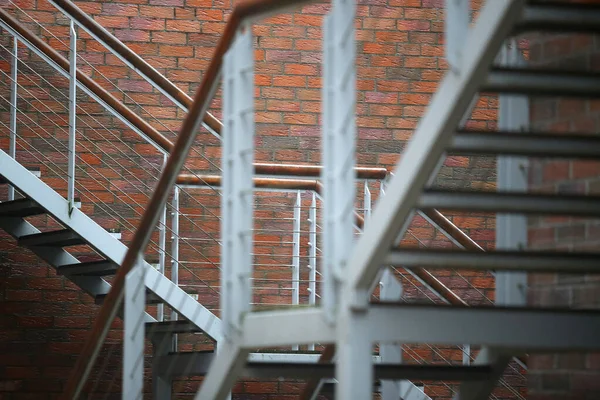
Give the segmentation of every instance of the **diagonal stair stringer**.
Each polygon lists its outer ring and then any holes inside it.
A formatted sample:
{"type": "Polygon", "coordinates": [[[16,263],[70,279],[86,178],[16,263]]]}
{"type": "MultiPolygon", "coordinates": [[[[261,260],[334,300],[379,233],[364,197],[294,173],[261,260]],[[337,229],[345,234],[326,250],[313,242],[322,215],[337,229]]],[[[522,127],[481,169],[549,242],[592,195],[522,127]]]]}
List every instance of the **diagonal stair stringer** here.
{"type": "MultiPolygon", "coordinates": [[[[0,151],[0,174],[22,193],[36,202],[60,223],[80,236],[99,253],[117,265],[121,265],[127,251],[127,246],[120,241],[82,212],[75,208],[70,210],[68,201],[3,151],[0,151]]],[[[171,281],[165,276],[156,271],[151,265],[144,261],[145,267],[145,283],[148,289],[154,293],[180,315],[188,320],[217,342],[221,339],[221,320],[214,314],[171,281]]],[[[54,266],[59,266],[77,263],[77,259],[62,249],[49,249],[41,247],[34,252],[47,261],[52,260],[54,266]]],[[[21,235],[40,232],[21,218],[6,218],[2,227],[14,236],[21,235]],[[30,226],[19,223],[16,219],[30,226]]],[[[102,290],[108,292],[110,285],[102,279],[98,280],[87,277],[79,277],[72,280],[90,294],[102,290]]]]}

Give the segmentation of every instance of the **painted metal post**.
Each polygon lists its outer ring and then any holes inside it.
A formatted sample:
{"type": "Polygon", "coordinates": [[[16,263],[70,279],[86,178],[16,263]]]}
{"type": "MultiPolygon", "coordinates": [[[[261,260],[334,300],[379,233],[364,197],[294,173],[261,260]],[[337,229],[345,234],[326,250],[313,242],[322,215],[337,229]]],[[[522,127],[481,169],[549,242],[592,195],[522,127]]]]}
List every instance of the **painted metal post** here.
{"type": "MultiPolygon", "coordinates": [[[[179,258],[179,220],[180,216],[179,207],[179,187],[175,186],[173,190],[173,196],[171,204],[172,211],[171,212],[171,228],[172,232],[171,241],[171,281],[178,286],[179,258]]],[[[173,351],[177,351],[177,335],[173,335],[173,351]]],[[[170,320],[174,321],[178,319],[178,315],[173,309],[170,320]]]]}
{"type": "MultiPolygon", "coordinates": [[[[364,186],[364,192],[363,207],[365,226],[367,222],[371,215],[372,206],[371,193],[368,185],[368,181],[365,181],[364,186]]],[[[363,230],[364,232],[364,228],[363,226],[363,230]]]]}
{"type": "MultiPolygon", "coordinates": [[[[309,304],[313,306],[316,304],[316,288],[317,266],[317,220],[316,197],[316,193],[312,192],[311,204],[309,210],[309,239],[308,243],[309,255],[309,285],[308,289],[309,297],[309,304]]],[[[307,349],[313,351],[316,345],[310,344],[307,349]]]]}
{"type": "MultiPolygon", "coordinates": [[[[167,210],[166,205],[160,215],[158,228],[159,230],[159,250],[158,248],[159,256],[159,272],[163,275],[165,274],[166,252],[166,216],[167,210]]],[[[164,304],[157,304],[157,321],[164,321],[164,304]]],[[[163,161],[163,168],[166,163],[167,157],[165,154],[163,161]]]]}
{"type": "Polygon", "coordinates": [[[221,304],[224,338],[230,340],[239,334],[243,317],[250,309],[252,294],[250,279],[252,275],[253,229],[253,208],[254,204],[253,189],[254,134],[254,58],[251,29],[247,27],[239,31],[234,42],[224,57],[224,96],[223,115],[224,119],[223,134],[223,190],[221,228],[222,232],[222,283],[221,304]]]}
{"type": "Polygon", "coordinates": [[[446,42],[446,57],[452,72],[459,73],[462,67],[463,53],[466,50],[464,44],[467,39],[469,31],[470,9],[470,0],[446,0],[445,36],[446,42]]]}
{"type": "Polygon", "coordinates": [[[137,263],[127,275],[125,282],[124,307],[124,336],[122,398],[124,400],[136,400],[143,399],[144,375],[144,355],[145,333],[145,308],[146,302],[145,269],[143,257],[139,254],[137,263]]]}
{"type": "Polygon", "coordinates": [[[69,132],[68,155],[68,194],[67,198],[69,203],[69,211],[75,207],[75,169],[76,147],[76,97],[77,79],[76,75],[77,69],[77,34],[74,22],[70,20],[70,45],[69,60],[70,64],[69,97],[69,132]]]}
{"type": "MultiPolygon", "coordinates": [[[[529,100],[526,96],[501,95],[499,99],[499,116],[498,125],[500,130],[506,132],[517,132],[529,130],[529,100]]],[[[496,249],[509,250],[517,250],[524,249],[527,245],[527,217],[520,215],[497,214],[496,227],[496,249]]],[[[500,156],[497,162],[497,187],[499,191],[528,191],[528,157],[500,156]]],[[[496,305],[524,306],[526,302],[527,274],[523,272],[496,272],[496,305]]],[[[511,40],[510,49],[505,45],[502,50],[502,63],[509,67],[522,67],[528,64],[519,53],[516,40],[511,40]]]]}
{"type": "Polygon", "coordinates": [[[328,320],[334,324],[336,309],[340,302],[340,294],[345,276],[344,271],[354,239],[354,208],[356,196],[355,175],[354,169],[355,161],[356,125],[355,116],[356,94],[356,86],[354,17],[356,8],[354,1],[337,0],[332,10],[326,17],[324,25],[324,47],[323,124],[324,226],[324,266],[323,271],[324,285],[322,300],[328,320]]]}
{"type": "MultiPolygon", "coordinates": [[[[301,213],[301,196],[298,190],[294,207],[293,226],[293,235],[292,240],[293,244],[292,267],[292,305],[299,305],[300,285],[300,237],[301,219],[300,221],[301,213]]],[[[294,345],[291,349],[298,350],[298,346],[294,345]]]]}
{"type": "MultiPolygon", "coordinates": [[[[18,76],[18,40],[16,36],[13,36],[13,49],[11,67],[11,92],[10,101],[11,105],[10,124],[9,154],[14,160],[16,157],[16,145],[17,123],[17,118],[18,106],[17,101],[18,91],[17,93],[18,86],[17,82],[18,76]]],[[[14,200],[15,188],[11,185],[8,186],[8,201],[14,200]]]]}
{"type": "Polygon", "coordinates": [[[463,365],[470,365],[471,361],[471,348],[469,344],[465,344],[462,348],[463,354],[463,365]]]}

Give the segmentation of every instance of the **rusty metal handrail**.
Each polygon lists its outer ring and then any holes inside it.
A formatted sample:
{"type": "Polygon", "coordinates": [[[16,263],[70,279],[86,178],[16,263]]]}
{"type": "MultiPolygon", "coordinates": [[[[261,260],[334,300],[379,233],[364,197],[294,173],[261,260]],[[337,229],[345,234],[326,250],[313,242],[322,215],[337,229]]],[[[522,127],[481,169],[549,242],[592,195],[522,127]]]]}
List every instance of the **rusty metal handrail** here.
{"type": "Polygon", "coordinates": [[[150,236],[164,206],[190,151],[196,134],[218,85],[223,57],[232,42],[237,30],[246,19],[308,2],[311,0],[248,0],[235,6],[213,56],[182,125],[176,142],[168,158],[156,188],[143,215],[121,266],[117,271],[110,290],[94,322],[90,333],[66,385],[62,397],[66,400],[71,400],[78,397],[97,357],[103,342],[123,300],[125,277],[134,265],[139,254],[147,247],[150,236]]]}

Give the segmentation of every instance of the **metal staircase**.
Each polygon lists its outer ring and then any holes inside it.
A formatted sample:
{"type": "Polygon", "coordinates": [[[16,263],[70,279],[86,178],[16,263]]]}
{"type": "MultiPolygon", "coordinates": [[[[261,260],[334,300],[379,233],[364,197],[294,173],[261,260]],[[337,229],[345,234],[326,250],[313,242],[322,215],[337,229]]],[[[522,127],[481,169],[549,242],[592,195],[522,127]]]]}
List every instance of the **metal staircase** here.
{"type": "MultiPolygon", "coordinates": [[[[227,348],[217,355],[196,399],[224,399],[252,346],[279,346],[296,343],[327,342],[337,344],[337,361],[313,367],[318,378],[321,370],[333,370],[337,381],[336,398],[342,400],[371,398],[374,379],[380,376],[382,368],[373,365],[371,354],[374,343],[431,343],[453,345],[469,343],[483,346],[474,364],[469,368],[451,367],[444,372],[428,365],[418,372],[402,366],[386,366],[395,379],[414,378],[429,370],[429,379],[446,380],[452,372],[463,372],[453,378],[463,381],[456,399],[487,399],[512,356],[547,351],[592,351],[600,349],[600,313],[594,310],[532,309],[522,303],[489,307],[425,306],[390,302],[370,303],[370,293],[384,265],[443,267],[453,266],[468,269],[492,269],[502,274],[508,271],[599,273],[600,253],[550,253],[499,250],[486,253],[396,249],[396,244],[418,209],[435,209],[534,215],[600,216],[600,197],[554,194],[532,194],[522,190],[494,192],[438,190],[429,186],[446,154],[459,153],[511,156],[550,156],[600,159],[600,139],[594,136],[557,137],[533,132],[472,132],[462,130],[461,122],[479,92],[541,96],[600,97],[600,75],[588,73],[517,68],[513,66],[494,66],[494,61],[505,40],[516,34],[531,31],[596,32],[600,30],[600,8],[596,5],[514,0],[492,0],[485,3],[473,27],[469,27],[469,1],[447,1],[447,53],[451,71],[445,77],[397,166],[384,198],[379,201],[362,237],[354,244],[349,234],[352,215],[339,208],[351,200],[355,192],[344,173],[352,163],[353,151],[346,146],[353,141],[352,95],[346,91],[352,78],[353,51],[347,47],[353,3],[340,0],[335,2],[326,24],[325,43],[325,91],[324,122],[325,195],[336,198],[326,211],[327,239],[325,250],[330,258],[325,302],[320,309],[256,313],[234,316],[235,331],[225,336],[227,348]]],[[[233,276],[245,276],[247,267],[240,266],[233,276]]],[[[233,71],[229,77],[243,81],[244,75],[233,71]]],[[[232,301],[245,301],[231,293],[223,293],[232,301]]],[[[241,37],[232,47],[232,53],[245,39],[241,37]]],[[[296,376],[304,376],[303,371],[295,369],[296,376]]],[[[231,191],[244,189],[242,183],[231,191]]]]}
{"type": "MultiPolygon", "coordinates": [[[[0,203],[0,226],[18,241],[19,246],[27,248],[56,269],[57,273],[68,278],[97,300],[109,292],[111,285],[102,277],[114,274],[127,249],[125,245],[79,210],[73,208],[70,213],[68,201],[4,152],[0,152],[0,173],[4,179],[3,183],[12,184],[25,198],[0,203]],[[24,218],[44,214],[50,215],[65,228],[47,232],[42,232],[24,218]],[[88,245],[105,259],[83,263],[67,251],[70,246],[88,245]]],[[[216,341],[221,337],[220,321],[217,317],[148,263],[144,261],[145,283],[152,295],[148,297],[148,301],[166,303],[186,319],[173,325],[178,330],[203,332],[216,341]]],[[[155,318],[146,313],[145,318],[151,331],[167,324],[168,330],[170,321],[157,322],[155,318]]]]}
{"type": "MultiPolygon", "coordinates": [[[[543,156],[600,159],[600,138],[581,135],[559,136],[534,132],[476,132],[463,129],[462,122],[478,92],[547,96],[600,97],[599,74],[525,69],[513,66],[494,66],[494,60],[506,38],[533,30],[569,32],[600,32],[600,7],[519,0],[488,0],[472,29],[468,25],[468,1],[448,1],[448,60],[451,67],[397,167],[396,172],[358,240],[354,242],[354,133],[353,108],[354,51],[351,36],[355,2],[336,0],[328,18],[325,51],[325,184],[327,252],[326,286],[321,307],[260,312],[250,310],[251,236],[239,241],[252,222],[252,135],[252,43],[246,20],[299,2],[266,0],[244,3],[235,11],[194,102],[174,90],[164,92],[189,111],[176,144],[163,143],[172,153],[130,249],[73,205],[4,152],[0,152],[1,183],[13,185],[25,198],[0,203],[0,227],[104,306],[80,362],[88,372],[114,315],[125,313],[126,350],[125,369],[131,373],[124,394],[138,399],[143,385],[143,371],[134,361],[144,356],[144,330],[154,338],[156,368],[169,374],[154,377],[154,395],[160,399],[170,395],[170,380],[174,376],[207,374],[196,399],[225,399],[238,376],[296,378],[318,380],[336,378],[336,399],[363,400],[372,396],[375,381],[443,380],[462,381],[458,399],[486,399],[512,357],[543,350],[600,350],[600,314],[594,311],[542,310],[498,302],[496,307],[413,305],[391,301],[370,303],[371,288],[382,279],[382,265],[410,268],[458,268],[478,270],[544,272],[600,273],[600,253],[547,253],[502,249],[492,252],[397,248],[396,244],[417,211],[429,209],[600,217],[600,197],[532,194],[524,191],[504,192],[448,191],[431,188],[429,184],[446,154],[473,155],[543,156]],[[236,98],[225,106],[224,165],[232,164],[223,171],[224,203],[224,246],[228,259],[224,260],[222,294],[223,321],[140,257],[181,168],[209,104],[222,68],[225,80],[224,100],[236,98]],[[483,346],[473,366],[407,365],[395,360],[383,364],[371,351],[375,343],[393,348],[398,344],[427,343],[446,345],[474,344],[483,346]],[[252,349],[313,344],[336,344],[337,356],[316,364],[317,354],[295,354],[294,363],[283,354],[251,353],[252,349]],[[202,332],[220,345],[213,352],[172,353],[170,334],[202,332]],[[147,304],[167,304],[184,320],[158,321],[144,310],[147,304]],[[24,218],[47,214],[64,228],[44,233],[24,218]],[[102,258],[82,263],[68,251],[70,246],[90,245],[102,258]],[[143,286],[142,303],[131,294],[143,286]],[[104,278],[114,276],[115,291],[104,278]],[[226,142],[231,136],[245,140],[226,142]]],[[[87,373],[76,371],[66,396],[81,389],[79,378],[87,373]]],[[[65,1],[55,1],[61,8],[76,12],[65,1]]],[[[55,60],[68,76],[66,60],[55,60]]],[[[425,398],[421,391],[402,399],[425,398]]],[[[221,127],[208,118],[214,132],[221,127]]],[[[94,29],[88,20],[84,25],[90,33],[94,29]]],[[[157,71],[147,70],[144,75],[155,76],[157,71]]]]}

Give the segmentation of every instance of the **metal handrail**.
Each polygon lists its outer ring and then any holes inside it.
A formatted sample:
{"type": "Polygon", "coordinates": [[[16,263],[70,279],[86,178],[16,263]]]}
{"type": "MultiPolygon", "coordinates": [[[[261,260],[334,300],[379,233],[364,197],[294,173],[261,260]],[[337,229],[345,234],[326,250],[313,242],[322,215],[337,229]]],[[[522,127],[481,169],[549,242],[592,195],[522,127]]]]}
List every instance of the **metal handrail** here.
{"type": "Polygon", "coordinates": [[[115,276],[110,290],[93,325],[92,329],[66,385],[62,398],[68,400],[78,397],[96,359],[103,342],[124,298],[124,289],[125,277],[135,264],[139,255],[146,247],[153,229],[157,223],[161,212],[167,201],[169,193],[174,185],[192,146],[195,135],[202,121],[218,85],[223,57],[233,40],[237,30],[248,18],[309,2],[308,0],[250,0],[237,5],[230,16],[224,32],[216,48],[210,64],[204,75],[193,102],[184,120],[175,144],[169,156],[154,193],[146,209],[121,266],[115,276]]]}
{"type": "MultiPolygon", "coordinates": [[[[151,79],[178,102],[188,107],[189,111],[184,120],[180,132],[174,145],[149,125],[149,136],[164,148],[170,150],[170,154],[155,191],[152,196],[130,245],[129,249],[113,281],[111,289],[102,306],[63,393],[63,399],[77,398],[94,363],[111,323],[116,315],[124,295],[124,281],[127,274],[136,262],[138,254],[144,250],[148,243],[152,228],[157,224],[161,211],[165,205],[170,191],[175,184],[190,180],[188,176],[181,177],[179,173],[188,155],[197,131],[202,122],[212,124],[220,130],[220,122],[211,116],[207,117],[207,109],[218,85],[223,56],[231,44],[236,32],[247,19],[268,13],[310,2],[315,0],[251,0],[238,4],[233,11],[193,101],[179,89],[68,0],[51,0],[60,8],[81,24],[85,24],[85,29],[94,32],[95,36],[115,49],[119,49],[124,58],[141,73],[151,79]]],[[[77,77],[83,84],[100,88],[98,92],[113,104],[115,109],[122,111],[124,116],[144,128],[146,123],[88,77],[77,70],[77,77]]],[[[4,11],[0,9],[0,15],[4,20],[13,22],[13,28],[25,36],[29,36],[33,44],[48,51],[50,57],[62,67],[68,70],[68,61],[61,56],[42,41],[20,26],[4,11]]],[[[421,271],[425,281],[432,284],[454,300],[448,300],[454,304],[465,304],[462,300],[426,270],[421,271]]],[[[309,166],[294,166],[288,170],[302,171],[310,176],[320,175],[320,168],[309,166]]],[[[272,175],[280,171],[272,164],[259,164],[254,167],[263,168],[272,175]]],[[[314,185],[320,191],[320,182],[303,181],[307,184],[314,185]]],[[[357,220],[362,220],[361,216],[357,215],[357,220]]]]}

